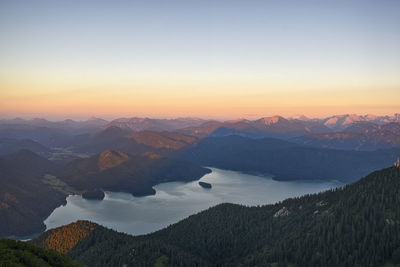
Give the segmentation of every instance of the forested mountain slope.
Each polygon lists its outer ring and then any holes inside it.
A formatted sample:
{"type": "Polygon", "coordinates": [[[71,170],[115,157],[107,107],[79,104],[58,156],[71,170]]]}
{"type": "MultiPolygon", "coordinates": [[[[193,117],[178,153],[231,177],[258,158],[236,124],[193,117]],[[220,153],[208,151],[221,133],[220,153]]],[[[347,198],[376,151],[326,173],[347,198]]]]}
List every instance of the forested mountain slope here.
{"type": "MultiPolygon", "coordinates": [[[[152,234],[134,237],[97,226],[84,238],[79,241],[68,253],[73,259],[90,266],[117,266],[125,264],[129,266],[190,266],[382,266],[389,263],[400,264],[400,168],[390,167],[370,174],[357,182],[342,188],[316,194],[286,200],[277,204],[255,207],[248,207],[230,204],[222,204],[187,218],[178,223],[152,234]]],[[[75,223],[66,227],[76,227],[75,223]]],[[[46,247],[53,247],[47,243],[46,247]]]]}
{"type": "Polygon", "coordinates": [[[43,176],[47,173],[54,171],[56,167],[55,164],[42,157],[28,150],[22,150],[18,152],[10,155],[0,157],[0,237],[5,237],[14,235],[21,236],[39,232],[45,230],[45,226],[43,220],[58,206],[66,202],[65,199],[66,194],[55,189],[50,185],[44,181],[43,176]]]}
{"type": "Polygon", "coordinates": [[[69,258],[62,254],[52,250],[46,250],[35,246],[29,243],[25,242],[17,241],[6,239],[0,239],[0,266],[11,267],[78,267],[83,267],[83,266],[73,261],[69,258]]]}
{"type": "Polygon", "coordinates": [[[355,181],[376,169],[380,169],[390,165],[400,156],[400,148],[374,151],[350,151],[307,147],[293,143],[273,138],[254,139],[232,135],[233,136],[215,137],[211,137],[205,138],[180,155],[183,158],[204,166],[208,166],[237,171],[253,172],[273,174],[275,180],[301,180],[306,179],[339,180],[346,183],[355,181]]]}

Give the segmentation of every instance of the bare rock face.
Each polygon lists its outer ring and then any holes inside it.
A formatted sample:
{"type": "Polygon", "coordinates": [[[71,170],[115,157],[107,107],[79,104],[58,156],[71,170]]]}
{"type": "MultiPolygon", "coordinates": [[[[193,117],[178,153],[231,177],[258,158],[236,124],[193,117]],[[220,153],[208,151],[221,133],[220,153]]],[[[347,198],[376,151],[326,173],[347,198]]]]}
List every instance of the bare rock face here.
{"type": "Polygon", "coordinates": [[[285,207],[282,207],[281,209],[276,212],[273,216],[275,218],[284,216],[288,216],[290,214],[289,210],[285,207]]]}

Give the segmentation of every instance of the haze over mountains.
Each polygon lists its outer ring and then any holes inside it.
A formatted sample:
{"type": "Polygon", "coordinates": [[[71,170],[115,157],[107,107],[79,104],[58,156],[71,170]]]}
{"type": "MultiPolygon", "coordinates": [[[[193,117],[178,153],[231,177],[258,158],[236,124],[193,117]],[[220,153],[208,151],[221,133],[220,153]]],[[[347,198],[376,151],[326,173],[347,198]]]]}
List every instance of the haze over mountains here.
{"type": "Polygon", "coordinates": [[[102,198],[102,190],[126,192],[137,196],[155,194],[153,186],[159,183],[171,181],[190,181],[198,179],[209,171],[204,166],[261,174],[272,174],[276,180],[338,180],[345,183],[352,182],[374,170],[389,166],[400,156],[400,115],[392,116],[360,116],[352,115],[334,116],[324,119],[310,119],[304,117],[293,119],[276,116],[252,120],[210,121],[190,118],[168,119],[130,118],[111,121],[95,118],[84,121],[67,120],[56,122],[39,119],[28,120],[18,119],[0,121],[0,236],[31,234],[44,229],[43,219],[47,217],[55,207],[64,203],[67,194],[82,194],[86,197],[102,198]]]}

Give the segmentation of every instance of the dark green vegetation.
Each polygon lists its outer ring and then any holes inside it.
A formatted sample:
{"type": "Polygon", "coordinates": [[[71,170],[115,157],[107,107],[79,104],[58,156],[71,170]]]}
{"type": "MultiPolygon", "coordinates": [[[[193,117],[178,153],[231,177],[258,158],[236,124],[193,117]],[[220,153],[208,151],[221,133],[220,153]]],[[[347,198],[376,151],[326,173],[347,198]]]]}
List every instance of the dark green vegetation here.
{"type": "MultiPolygon", "coordinates": [[[[289,199],[277,204],[255,207],[248,207],[230,204],[222,204],[199,213],[152,234],[135,237],[120,233],[98,226],[69,250],[68,255],[77,261],[92,266],[120,266],[124,264],[128,266],[182,266],[369,266],[387,266],[400,265],[400,169],[393,167],[374,172],[357,182],[339,189],[332,190],[322,193],[289,199]]],[[[79,222],[65,227],[77,228],[76,224],[86,224],[79,222]]],[[[49,234],[45,233],[42,239],[49,239],[49,234]]]]}
{"type": "Polygon", "coordinates": [[[306,147],[282,140],[269,138],[259,139],[254,139],[237,136],[226,136],[222,137],[209,137],[203,139],[190,149],[184,152],[181,157],[204,166],[210,166],[229,170],[267,173],[275,175],[274,179],[281,180],[313,179],[334,180],[339,180],[343,182],[351,182],[375,170],[391,165],[396,158],[400,155],[400,149],[394,149],[371,151],[354,151],[329,149],[306,147]]]}
{"type": "Polygon", "coordinates": [[[59,267],[74,267],[83,266],[73,261],[66,256],[60,253],[53,250],[46,250],[35,246],[29,243],[18,241],[11,240],[7,239],[0,239],[0,266],[9,267],[48,267],[52,266],[59,267]]]}

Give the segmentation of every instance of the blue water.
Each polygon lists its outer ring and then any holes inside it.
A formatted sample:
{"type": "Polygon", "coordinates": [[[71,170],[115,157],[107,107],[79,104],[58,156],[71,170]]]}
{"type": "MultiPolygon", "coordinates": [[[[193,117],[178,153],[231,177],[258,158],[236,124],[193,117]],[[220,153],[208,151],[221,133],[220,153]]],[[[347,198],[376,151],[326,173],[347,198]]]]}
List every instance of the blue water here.
{"type": "Polygon", "coordinates": [[[212,184],[212,189],[206,189],[200,186],[197,181],[187,183],[177,182],[165,183],[155,186],[156,194],[151,196],[141,197],[134,197],[130,194],[117,192],[106,192],[104,200],[87,200],[78,195],[72,195],[68,196],[66,205],[57,208],[44,222],[49,229],[73,222],[77,220],[90,220],[115,230],[136,235],[149,233],[165,227],[191,215],[215,205],[226,202],[247,205],[261,205],[275,203],[290,197],[295,197],[310,193],[315,193],[343,185],[338,183],[318,181],[292,181],[286,182],[276,181],[269,177],[252,175],[239,172],[210,168],[212,172],[204,176],[199,180],[212,184]]]}

